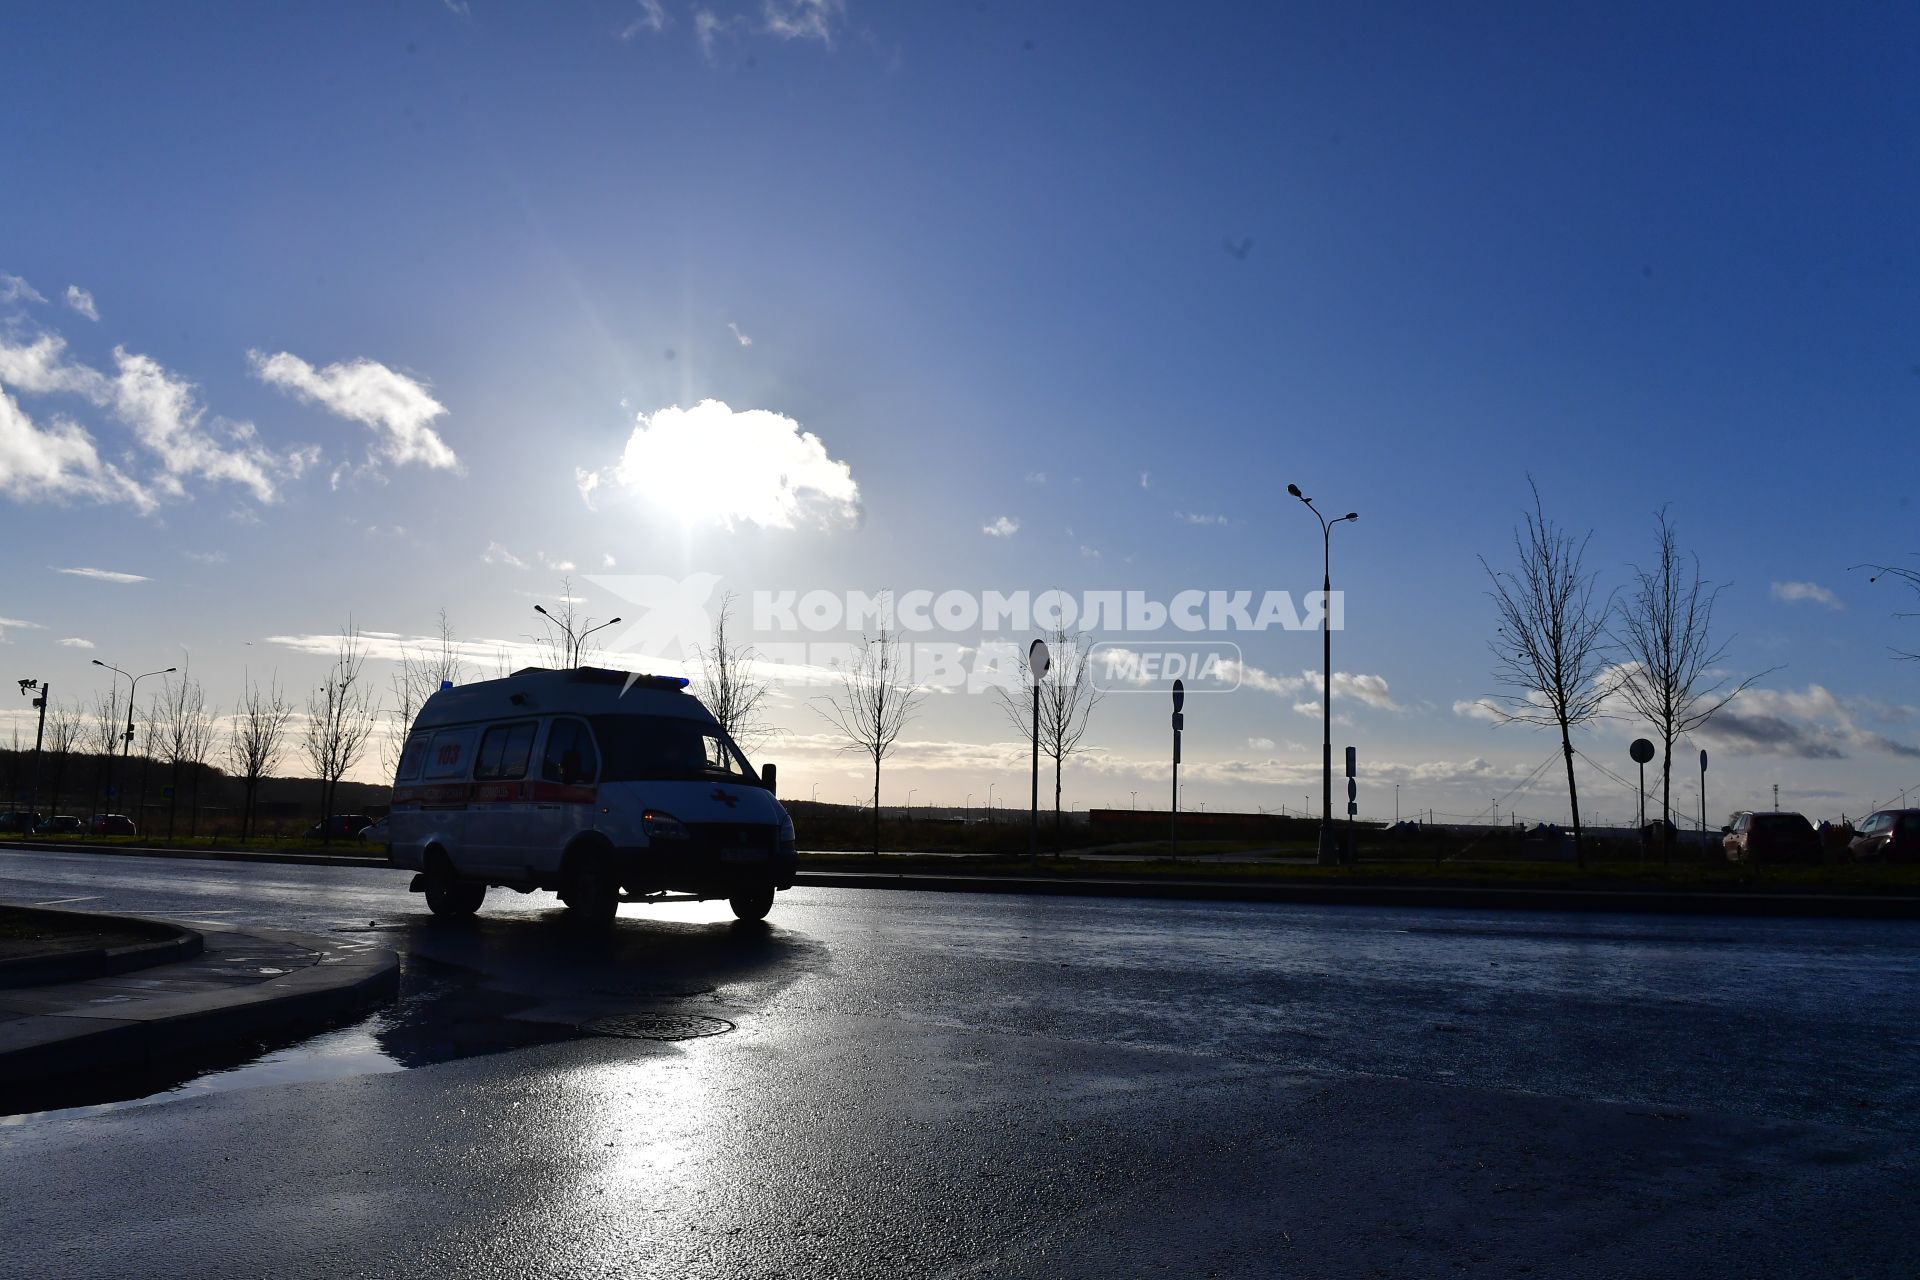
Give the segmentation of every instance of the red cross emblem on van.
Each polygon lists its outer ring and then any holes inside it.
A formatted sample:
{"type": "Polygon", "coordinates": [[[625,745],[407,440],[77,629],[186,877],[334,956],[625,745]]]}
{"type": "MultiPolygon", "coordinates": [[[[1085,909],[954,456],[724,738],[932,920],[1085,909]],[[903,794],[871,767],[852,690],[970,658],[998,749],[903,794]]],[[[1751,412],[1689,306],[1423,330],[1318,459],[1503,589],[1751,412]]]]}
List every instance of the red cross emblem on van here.
{"type": "Polygon", "coordinates": [[[735,795],[716,787],[712,793],[710,798],[715,801],[723,803],[730,809],[735,808],[739,802],[739,798],[735,795]]]}

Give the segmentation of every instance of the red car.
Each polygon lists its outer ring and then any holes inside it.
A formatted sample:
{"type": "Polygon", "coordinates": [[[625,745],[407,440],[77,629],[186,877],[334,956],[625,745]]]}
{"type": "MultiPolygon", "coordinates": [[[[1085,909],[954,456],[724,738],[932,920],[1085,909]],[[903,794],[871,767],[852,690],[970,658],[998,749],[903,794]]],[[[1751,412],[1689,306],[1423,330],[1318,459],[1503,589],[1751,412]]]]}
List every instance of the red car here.
{"type": "Polygon", "coordinates": [[[101,814],[93,817],[89,825],[90,833],[98,835],[137,835],[136,825],[130,817],[117,814],[101,814]]]}
{"type": "Polygon", "coordinates": [[[1761,812],[1743,811],[1735,816],[1733,824],[1725,830],[1723,845],[1729,861],[1780,862],[1821,862],[1821,848],[1819,836],[1805,816],[1794,812],[1761,812]]]}
{"type": "Polygon", "coordinates": [[[1849,847],[1851,856],[1855,861],[1910,862],[1920,861],[1920,809],[1878,811],[1859,823],[1849,847]]]}

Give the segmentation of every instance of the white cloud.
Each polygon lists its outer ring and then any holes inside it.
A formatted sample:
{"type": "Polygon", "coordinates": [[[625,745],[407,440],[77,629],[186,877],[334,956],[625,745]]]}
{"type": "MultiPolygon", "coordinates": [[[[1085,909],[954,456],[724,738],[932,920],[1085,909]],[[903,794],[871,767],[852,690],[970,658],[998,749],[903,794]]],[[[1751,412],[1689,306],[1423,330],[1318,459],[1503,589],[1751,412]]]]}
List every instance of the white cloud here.
{"type": "Polygon", "coordinates": [[[30,303],[43,303],[47,300],[26,281],[21,277],[0,271],[0,304],[22,301],[30,303]]]}
{"type": "Polygon", "coordinates": [[[541,567],[556,572],[567,573],[573,572],[577,569],[575,563],[569,559],[551,557],[543,551],[536,553],[541,567]]]}
{"type": "Polygon", "coordinates": [[[1253,750],[1272,751],[1276,748],[1275,740],[1267,737],[1250,737],[1247,741],[1248,747],[1253,750]]]}
{"type": "Polygon", "coordinates": [[[753,345],[753,339],[740,330],[737,324],[733,322],[728,322],[728,328],[736,339],[739,345],[743,347],[749,347],[753,345]]]}
{"type": "Polygon", "coordinates": [[[719,36],[728,33],[743,21],[739,17],[721,18],[709,9],[696,9],[693,14],[695,37],[703,54],[709,62],[713,61],[716,41],[719,36]]]}
{"type": "Polygon", "coordinates": [[[515,555],[497,541],[490,541],[482,555],[483,562],[490,565],[503,565],[518,569],[528,568],[528,562],[522,558],[515,555]]]}
{"type": "Polygon", "coordinates": [[[7,632],[17,629],[44,630],[44,625],[32,622],[0,616],[0,643],[7,643],[7,632]]]}
{"type": "Polygon", "coordinates": [[[1496,724],[1505,722],[1506,717],[1496,702],[1490,698],[1482,698],[1474,700],[1457,700],[1452,705],[1453,712],[1456,716],[1496,724]]]}
{"type": "Polygon", "coordinates": [[[603,554],[603,568],[608,569],[612,569],[616,567],[616,559],[610,552],[603,554]]]}
{"type": "Polygon", "coordinates": [[[621,32],[621,39],[627,40],[642,32],[659,33],[671,24],[671,19],[664,7],[662,0],[637,0],[642,13],[621,32]]]}
{"type": "Polygon", "coordinates": [[[65,500],[75,498],[102,502],[127,501],[146,511],[155,505],[149,493],[110,463],[103,462],[88,432],[69,420],[57,418],[45,428],[37,425],[5,390],[0,388],[0,492],[17,500],[65,500]]]}
{"type": "Polygon", "coordinates": [[[1906,759],[1920,758],[1920,748],[1862,726],[1863,718],[1905,722],[1908,708],[1890,707],[1865,699],[1842,699],[1816,683],[1803,690],[1746,689],[1695,734],[1699,739],[1725,746],[1739,754],[1809,759],[1844,759],[1857,752],[1906,759]]]}
{"type": "Polygon", "coordinates": [[[1844,610],[1844,605],[1831,590],[1811,582],[1773,582],[1769,591],[1773,600],[1790,603],[1807,602],[1819,603],[1837,611],[1844,610]]]}
{"type": "Polygon", "coordinates": [[[207,552],[187,551],[183,553],[187,558],[203,564],[211,565],[224,564],[229,560],[228,552],[217,550],[207,552]]]}
{"type": "Polygon", "coordinates": [[[1024,478],[1026,483],[1037,484],[1046,484],[1048,478],[1046,473],[1042,471],[1027,472],[1024,478]]]}
{"type": "Polygon", "coordinates": [[[68,307],[88,319],[97,322],[100,317],[95,301],[90,292],[75,285],[69,285],[66,290],[65,301],[68,307]]]}
{"type": "Polygon", "coordinates": [[[23,346],[0,340],[0,382],[30,394],[66,393],[79,395],[100,406],[109,405],[112,397],[112,383],[94,368],[64,360],[66,342],[56,334],[42,333],[23,346]]]}
{"type": "Polygon", "coordinates": [[[982,532],[989,536],[999,538],[1009,537],[1016,533],[1020,527],[1020,523],[1017,519],[1002,515],[982,527],[982,532]]]}
{"type": "Polygon", "coordinates": [[[130,584],[150,581],[151,579],[142,575],[89,567],[55,567],[54,571],[63,574],[88,578],[94,580],[118,584],[130,584]]]}
{"type": "Polygon", "coordinates": [[[96,647],[93,641],[78,637],[62,638],[59,643],[63,646],[79,649],[90,650],[96,647]]]}
{"type": "Polygon", "coordinates": [[[252,424],[216,418],[211,429],[203,425],[204,411],[195,400],[193,383],[174,375],[149,357],[114,348],[119,373],[113,384],[114,411],[142,444],[159,458],[164,472],[157,482],[166,493],[184,495],[181,477],[197,475],[244,485],[263,503],[276,499],[275,474],[304,467],[304,462],[288,463],[258,445],[252,424]],[[214,437],[215,429],[226,438],[224,443],[214,437]]]}
{"type": "Polygon", "coordinates": [[[1173,513],[1175,518],[1194,525],[1212,525],[1223,526],[1230,523],[1230,519],[1222,515],[1177,511],[1173,513]]]}
{"type": "MultiPolygon", "coordinates": [[[[1298,676],[1273,674],[1238,659],[1222,658],[1216,668],[1225,679],[1231,681],[1237,678],[1239,685],[1282,697],[1316,693],[1321,688],[1322,680],[1319,672],[1304,671],[1298,676]]],[[[1332,676],[1331,687],[1334,699],[1356,701],[1373,709],[1399,712],[1408,709],[1393,698],[1387,678],[1377,675],[1335,671],[1332,676]]],[[[1319,714],[1319,701],[1303,701],[1296,704],[1294,709],[1304,714],[1319,714]]]]}
{"type": "Polygon", "coordinates": [[[1101,553],[1098,549],[1084,544],[1079,547],[1080,554],[1083,558],[1090,559],[1097,559],[1101,558],[1101,553]]]}
{"type": "Polygon", "coordinates": [[[1140,472],[1139,481],[1140,486],[1143,490],[1150,488],[1150,472],[1145,470],[1140,472]]]}
{"type": "Polygon", "coordinates": [[[248,352],[255,374],[268,384],[286,390],[337,415],[373,427],[378,437],[370,452],[377,459],[395,465],[419,463],[431,468],[459,471],[461,462],[431,424],[449,411],[430,394],[428,386],[373,360],[364,358],[332,364],[317,370],[305,360],[284,351],[268,357],[257,351],[248,352]]]}
{"type": "Polygon", "coordinates": [[[744,523],[769,528],[843,525],[858,522],[860,493],[847,463],[831,458],[821,439],[790,418],[769,410],[735,410],[722,401],[708,399],[687,410],[674,406],[638,416],[618,462],[599,473],[576,472],[576,483],[589,506],[604,480],[617,483],[625,494],[676,513],[686,524],[711,524],[730,529],[744,523]]]}
{"type": "MultiPolygon", "coordinates": [[[[275,501],[277,477],[300,474],[318,455],[306,448],[279,457],[258,443],[253,424],[209,417],[196,400],[194,385],[149,357],[115,346],[116,375],[111,377],[65,356],[66,344],[57,334],[43,333],[23,345],[0,340],[0,381],[30,394],[71,393],[111,412],[160,463],[161,472],[151,486],[172,497],[186,494],[182,478],[196,476],[242,484],[261,502],[275,501]]],[[[90,436],[78,426],[58,419],[51,430],[36,432],[16,407],[10,427],[13,466],[6,468],[11,492],[33,496],[76,494],[103,499],[126,499],[147,510],[155,504],[146,487],[99,460],[90,436]]]]}
{"type": "Polygon", "coordinates": [[[815,39],[831,47],[834,24],[845,15],[845,0],[763,0],[763,19],[762,32],[783,39],[815,39]]]}

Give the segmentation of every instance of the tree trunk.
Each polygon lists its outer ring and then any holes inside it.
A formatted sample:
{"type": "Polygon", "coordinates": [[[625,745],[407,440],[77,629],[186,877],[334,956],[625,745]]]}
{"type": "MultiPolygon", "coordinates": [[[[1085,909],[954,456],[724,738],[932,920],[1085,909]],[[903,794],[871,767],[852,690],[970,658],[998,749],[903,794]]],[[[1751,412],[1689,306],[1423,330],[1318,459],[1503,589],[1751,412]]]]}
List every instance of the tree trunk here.
{"type": "Polygon", "coordinates": [[[1579,812],[1573,762],[1573,750],[1570,743],[1569,725],[1563,720],[1561,724],[1564,757],[1569,791],[1571,818],[1577,867],[1585,868],[1585,861],[1582,828],[1579,812]]]}
{"type": "Polygon", "coordinates": [[[1670,792],[1671,780],[1671,758],[1672,740],[1670,736],[1663,739],[1665,748],[1662,760],[1662,830],[1663,864],[1670,866],[1671,862],[1673,833],[1671,819],[1670,792]]]}
{"type": "Polygon", "coordinates": [[[1061,806],[1062,784],[1062,761],[1060,757],[1055,757],[1055,787],[1054,798],[1055,818],[1054,831],[1055,857],[1059,856],[1063,846],[1063,835],[1061,806]]]}
{"type": "Polygon", "coordinates": [[[170,770],[168,840],[173,841],[176,832],[179,783],[179,762],[177,758],[172,762],[170,770]]]}
{"type": "Polygon", "coordinates": [[[873,820],[874,842],[874,852],[877,856],[880,852],[880,777],[881,761],[877,754],[875,760],[875,775],[873,804],[874,816],[873,820]]]}

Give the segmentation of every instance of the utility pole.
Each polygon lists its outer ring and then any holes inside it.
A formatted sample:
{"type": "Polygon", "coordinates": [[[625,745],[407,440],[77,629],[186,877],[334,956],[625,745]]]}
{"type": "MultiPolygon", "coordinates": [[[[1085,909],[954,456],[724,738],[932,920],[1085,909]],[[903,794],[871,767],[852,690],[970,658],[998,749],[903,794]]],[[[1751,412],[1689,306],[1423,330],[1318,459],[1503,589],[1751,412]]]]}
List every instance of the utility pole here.
{"type": "Polygon", "coordinates": [[[1041,683],[1050,666],[1050,654],[1044,639],[1035,638],[1029,648],[1029,668],[1033,686],[1032,755],[1029,855],[1029,864],[1037,866],[1038,846],[1038,771],[1041,683]]]}
{"type": "Polygon", "coordinates": [[[1180,789],[1178,774],[1181,757],[1181,737],[1184,726],[1183,706],[1184,702],[1184,682],[1176,678],[1173,685],[1172,696],[1173,710],[1171,720],[1173,735],[1172,766],[1172,802],[1170,814],[1170,855],[1177,859],[1178,855],[1177,836],[1177,820],[1180,804],[1180,789]]]}
{"type": "Polygon", "coordinates": [[[50,685],[33,679],[19,680],[20,691],[25,695],[39,694],[30,704],[38,710],[32,778],[29,796],[28,814],[37,814],[38,793],[42,772],[42,751],[46,711],[50,697],[50,685]]]}
{"type": "Polygon", "coordinates": [[[1779,785],[1776,783],[1772,785],[1773,804],[1773,808],[1776,813],[1779,809],[1779,785]]]}

